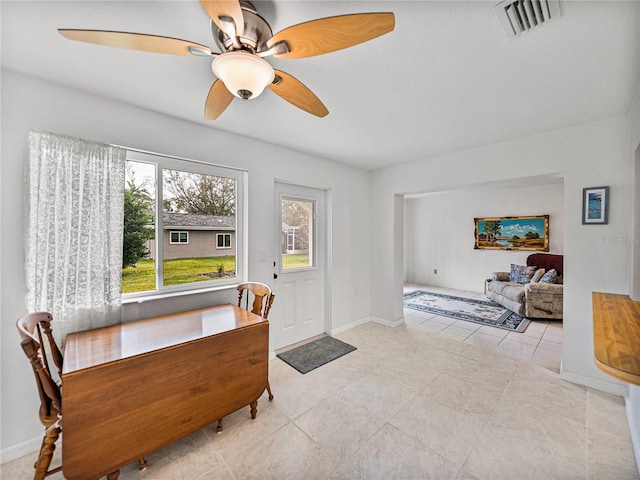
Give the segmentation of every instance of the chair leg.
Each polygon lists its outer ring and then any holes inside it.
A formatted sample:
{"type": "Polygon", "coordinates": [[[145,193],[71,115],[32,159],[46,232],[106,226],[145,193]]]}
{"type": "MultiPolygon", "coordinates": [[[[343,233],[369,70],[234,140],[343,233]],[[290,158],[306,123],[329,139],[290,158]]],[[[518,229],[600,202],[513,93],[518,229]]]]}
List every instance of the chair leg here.
{"type": "Polygon", "coordinates": [[[144,457],[142,457],[138,459],[138,469],[141,471],[145,470],[147,467],[147,463],[144,457]]]}
{"type": "Polygon", "coordinates": [[[38,451],[38,456],[36,460],[33,465],[33,468],[36,469],[38,468],[38,464],[40,460],[42,451],[43,451],[45,447],[45,443],[47,439],[46,434],[46,428],[45,431],[45,435],[44,435],[41,443],[41,447],[38,451]]]}
{"type": "Polygon", "coordinates": [[[267,379],[267,384],[266,388],[268,392],[268,395],[269,401],[272,401],[274,397],[273,396],[270,387],[269,381],[267,379]]]}
{"type": "Polygon", "coordinates": [[[120,470],[117,470],[107,475],[107,480],[116,480],[118,479],[120,474],[120,470]]]}
{"type": "Polygon", "coordinates": [[[47,476],[49,467],[50,466],[55,448],[55,443],[59,436],[61,428],[59,422],[55,422],[46,429],[41,448],[36,462],[34,466],[36,470],[34,477],[34,480],[42,480],[47,476]]]}
{"type": "Polygon", "coordinates": [[[223,431],[223,418],[220,418],[218,421],[216,431],[219,433],[223,431]]]}

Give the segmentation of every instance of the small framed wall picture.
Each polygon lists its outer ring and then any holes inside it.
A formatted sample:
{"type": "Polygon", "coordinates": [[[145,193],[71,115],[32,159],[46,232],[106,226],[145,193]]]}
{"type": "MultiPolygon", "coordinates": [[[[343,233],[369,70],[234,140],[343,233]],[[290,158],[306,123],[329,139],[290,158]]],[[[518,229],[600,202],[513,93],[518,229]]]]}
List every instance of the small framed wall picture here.
{"type": "Polygon", "coordinates": [[[600,187],[591,187],[583,189],[582,220],[582,225],[593,224],[608,224],[609,186],[602,186],[600,187]]]}

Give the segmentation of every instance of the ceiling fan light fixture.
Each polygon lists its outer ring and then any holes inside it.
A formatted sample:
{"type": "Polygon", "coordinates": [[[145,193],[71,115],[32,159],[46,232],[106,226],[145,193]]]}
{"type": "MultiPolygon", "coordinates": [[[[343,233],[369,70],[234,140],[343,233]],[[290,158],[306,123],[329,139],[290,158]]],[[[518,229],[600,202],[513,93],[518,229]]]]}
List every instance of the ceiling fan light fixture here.
{"type": "MultiPolygon", "coordinates": [[[[262,58],[273,55],[277,58],[305,58],[341,50],[374,39],[395,29],[395,18],[393,12],[376,12],[349,14],[315,19],[287,27],[274,34],[265,19],[258,14],[253,4],[248,0],[200,0],[200,4],[211,20],[211,29],[215,41],[222,53],[212,52],[207,46],[176,38],[129,32],[102,30],[58,29],[61,35],[71,40],[134,50],[181,55],[215,56],[211,67],[217,78],[211,86],[205,103],[204,116],[209,121],[219,117],[235,97],[249,99],[259,96],[267,85],[276,95],[294,106],[320,118],[329,114],[328,109],[311,90],[293,76],[275,69],[262,58]]],[[[511,2],[524,2],[524,9],[530,12],[532,3],[555,2],[560,0],[503,0],[511,2]]]]}
{"type": "Polygon", "coordinates": [[[250,53],[241,51],[232,51],[220,55],[215,58],[212,63],[212,69],[217,78],[221,80],[232,94],[239,98],[247,99],[254,98],[260,95],[266,86],[270,84],[274,78],[274,71],[270,64],[263,59],[250,53]]]}

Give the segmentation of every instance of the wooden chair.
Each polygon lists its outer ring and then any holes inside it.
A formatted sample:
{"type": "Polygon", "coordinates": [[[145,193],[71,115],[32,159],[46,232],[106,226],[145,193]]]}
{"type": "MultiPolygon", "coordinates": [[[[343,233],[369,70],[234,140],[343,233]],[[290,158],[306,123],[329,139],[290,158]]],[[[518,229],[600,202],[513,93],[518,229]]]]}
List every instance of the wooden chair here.
{"type": "MultiPolygon", "coordinates": [[[[268,315],[274,300],[275,296],[270,287],[266,284],[254,282],[248,282],[237,285],[238,295],[238,307],[242,307],[243,297],[246,290],[250,292],[254,295],[251,312],[264,318],[264,319],[268,319],[268,315]]],[[[273,400],[273,397],[268,380],[267,382],[266,388],[268,392],[270,401],[273,400]]],[[[245,304],[244,308],[248,311],[249,299],[250,296],[248,292],[245,298],[245,304]]]]}
{"type": "Polygon", "coordinates": [[[32,366],[41,403],[39,411],[40,422],[46,427],[40,451],[37,460],[34,465],[35,471],[34,480],[42,480],[47,476],[60,471],[62,467],[49,470],[55,448],[55,444],[61,432],[61,416],[62,412],[60,387],[52,377],[47,352],[43,342],[43,333],[49,345],[49,353],[58,371],[58,376],[61,376],[63,357],[52,335],[51,326],[52,316],[46,312],[29,313],[18,320],[17,326],[21,339],[21,346],[32,366]]]}
{"type": "MultiPolygon", "coordinates": [[[[237,285],[238,295],[238,307],[242,307],[242,303],[245,291],[247,290],[251,292],[254,297],[252,305],[251,312],[264,318],[264,319],[268,319],[268,315],[272,305],[275,296],[272,292],[271,288],[266,284],[254,282],[248,282],[237,285]]],[[[245,299],[244,297],[245,303],[244,309],[248,310],[249,299],[250,295],[248,293],[245,299]]]]}
{"type": "MultiPolygon", "coordinates": [[[[39,411],[40,422],[45,426],[45,431],[38,457],[34,465],[35,471],[34,480],[41,480],[46,477],[62,470],[62,466],[49,470],[55,449],[55,444],[61,434],[62,406],[61,386],[52,376],[49,361],[49,355],[57,368],[58,378],[61,378],[63,356],[53,337],[51,326],[52,316],[47,312],[38,312],[25,315],[16,322],[21,341],[22,348],[30,362],[34,373],[41,404],[39,411]],[[43,340],[45,336],[48,344],[48,353],[43,340]]],[[[138,468],[142,470],[147,466],[145,459],[141,457],[138,461],[138,468]]],[[[108,480],[114,480],[118,478],[119,470],[108,475],[108,480]]]]}
{"type": "MultiPolygon", "coordinates": [[[[255,282],[242,283],[237,286],[238,294],[238,306],[264,318],[268,320],[268,315],[274,300],[275,296],[270,287],[266,284],[255,282]],[[249,291],[253,296],[253,300],[251,306],[249,310],[249,298],[250,296],[249,291]],[[244,295],[247,290],[246,298],[244,295]],[[242,304],[244,299],[244,308],[242,304]]],[[[268,397],[270,401],[274,398],[272,394],[268,379],[266,389],[268,393],[268,397]]],[[[223,430],[222,419],[218,419],[217,431],[220,432],[223,430]]]]}

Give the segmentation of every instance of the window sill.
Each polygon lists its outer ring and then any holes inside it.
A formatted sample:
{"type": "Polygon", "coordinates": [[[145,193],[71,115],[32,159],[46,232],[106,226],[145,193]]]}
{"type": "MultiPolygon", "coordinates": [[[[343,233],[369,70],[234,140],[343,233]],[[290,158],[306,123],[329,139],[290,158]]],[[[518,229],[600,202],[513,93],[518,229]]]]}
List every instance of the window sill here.
{"type": "Polygon", "coordinates": [[[235,289],[240,282],[237,283],[191,290],[185,290],[172,292],[156,293],[148,295],[125,298],[122,298],[122,305],[137,303],[144,303],[150,301],[182,296],[185,296],[204,293],[208,293],[233,289],[235,289]]]}

